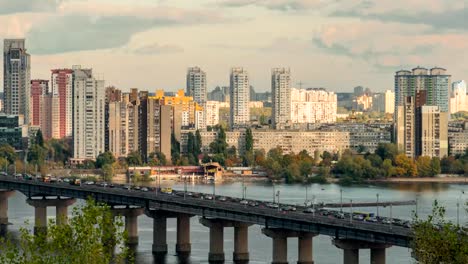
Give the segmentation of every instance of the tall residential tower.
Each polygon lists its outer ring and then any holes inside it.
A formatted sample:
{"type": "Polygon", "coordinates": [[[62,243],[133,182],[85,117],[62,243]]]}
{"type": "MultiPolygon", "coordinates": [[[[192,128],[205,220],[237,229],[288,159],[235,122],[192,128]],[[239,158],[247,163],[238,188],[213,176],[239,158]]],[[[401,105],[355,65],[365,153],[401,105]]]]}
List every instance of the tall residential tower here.
{"type": "Polygon", "coordinates": [[[231,128],[241,126],[246,126],[250,119],[249,98],[250,100],[250,89],[248,72],[241,67],[231,68],[230,81],[230,124],[231,128]]]}
{"type": "Polygon", "coordinates": [[[30,88],[30,56],[26,51],[24,39],[5,39],[4,42],[4,111],[6,114],[19,115],[24,115],[24,124],[29,124],[30,88]]]}
{"type": "Polygon", "coordinates": [[[192,96],[194,101],[201,105],[203,105],[207,100],[206,77],[206,73],[198,67],[190,67],[187,72],[186,83],[186,93],[188,96],[192,96]]]}
{"type": "Polygon", "coordinates": [[[291,105],[291,82],[290,69],[282,68],[272,68],[271,78],[272,100],[273,102],[272,115],[272,122],[274,128],[281,128],[290,121],[291,105]]]}

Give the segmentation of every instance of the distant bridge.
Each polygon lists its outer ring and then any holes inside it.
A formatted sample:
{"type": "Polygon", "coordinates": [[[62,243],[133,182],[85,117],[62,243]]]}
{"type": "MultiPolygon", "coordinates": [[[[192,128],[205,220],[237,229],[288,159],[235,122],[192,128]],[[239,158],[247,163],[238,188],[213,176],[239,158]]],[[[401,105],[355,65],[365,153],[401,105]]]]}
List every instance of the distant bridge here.
{"type": "MultiPolygon", "coordinates": [[[[312,254],[312,238],[319,234],[334,237],[334,244],[345,251],[344,263],[349,264],[358,263],[359,249],[371,248],[371,262],[379,264],[385,263],[385,248],[392,246],[409,247],[412,235],[409,228],[387,224],[353,220],[352,217],[344,219],[312,213],[306,213],[301,210],[295,211],[285,211],[265,206],[252,206],[241,204],[237,197],[221,201],[218,196],[210,200],[187,195],[166,194],[159,192],[147,192],[95,186],[91,185],[76,186],[63,183],[47,183],[15,179],[11,177],[1,177],[0,188],[4,190],[0,195],[0,224],[7,224],[7,199],[12,190],[21,192],[28,197],[28,203],[35,207],[35,230],[46,229],[46,206],[53,206],[57,207],[57,215],[67,216],[66,209],[71,200],[63,197],[83,199],[91,197],[97,201],[114,205],[122,205],[127,207],[115,210],[115,213],[126,217],[126,225],[130,243],[138,243],[137,218],[143,212],[154,219],[153,254],[167,254],[166,229],[166,218],[177,218],[177,236],[176,253],[183,256],[190,252],[190,216],[201,216],[200,223],[210,228],[210,240],[209,261],[215,263],[224,262],[223,240],[223,231],[225,227],[235,227],[235,247],[233,256],[235,263],[244,263],[249,260],[247,235],[249,226],[253,224],[264,226],[263,233],[273,239],[273,263],[287,263],[287,237],[297,237],[299,241],[299,263],[313,263],[312,254]],[[58,199],[35,199],[35,197],[50,197],[52,196],[58,199]]],[[[376,203],[353,203],[353,206],[374,206],[376,203]]],[[[326,204],[325,207],[336,207],[336,204],[326,204]]],[[[255,201],[263,205],[266,201],[255,201]]]]}

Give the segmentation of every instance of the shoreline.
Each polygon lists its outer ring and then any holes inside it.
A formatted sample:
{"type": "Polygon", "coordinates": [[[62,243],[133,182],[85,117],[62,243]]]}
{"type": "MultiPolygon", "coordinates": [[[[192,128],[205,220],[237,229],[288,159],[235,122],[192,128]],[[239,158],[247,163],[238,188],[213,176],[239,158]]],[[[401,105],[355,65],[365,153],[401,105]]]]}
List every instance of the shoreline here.
{"type": "Polygon", "coordinates": [[[372,183],[445,183],[449,184],[452,183],[456,183],[458,184],[463,183],[468,184],[468,177],[424,177],[420,178],[394,178],[384,179],[368,180],[365,182],[372,183]]]}

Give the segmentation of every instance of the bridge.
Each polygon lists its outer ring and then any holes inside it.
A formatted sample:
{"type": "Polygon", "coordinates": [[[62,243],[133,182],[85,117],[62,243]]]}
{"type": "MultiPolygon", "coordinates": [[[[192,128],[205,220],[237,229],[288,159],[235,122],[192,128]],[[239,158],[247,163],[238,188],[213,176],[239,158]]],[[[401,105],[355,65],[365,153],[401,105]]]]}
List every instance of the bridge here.
{"type": "MultiPolygon", "coordinates": [[[[190,237],[190,217],[199,216],[201,224],[209,228],[210,244],[208,258],[210,263],[223,263],[225,258],[224,249],[224,228],[234,227],[234,247],[233,258],[235,263],[245,263],[249,262],[248,239],[248,228],[252,225],[263,225],[262,233],[273,239],[273,263],[287,263],[287,237],[298,237],[298,263],[305,264],[313,263],[312,245],[314,236],[325,235],[333,237],[333,244],[344,251],[344,264],[359,264],[359,249],[371,249],[371,264],[386,264],[385,249],[392,246],[408,247],[411,239],[411,229],[402,226],[353,220],[352,214],[344,219],[318,213],[306,213],[299,207],[297,211],[289,210],[279,210],[287,205],[277,207],[261,206],[252,206],[246,203],[240,203],[238,198],[212,197],[207,199],[181,192],[171,194],[103,187],[92,185],[77,186],[64,183],[49,183],[17,179],[10,177],[0,177],[0,223],[4,229],[8,222],[8,198],[13,191],[19,191],[28,197],[27,202],[35,208],[34,232],[44,232],[47,228],[47,206],[56,206],[58,224],[62,224],[67,215],[67,207],[77,199],[86,199],[91,197],[97,201],[113,205],[115,215],[124,216],[130,244],[138,244],[138,232],[137,217],[144,213],[153,219],[153,253],[160,256],[167,254],[166,229],[167,218],[177,218],[177,232],[176,253],[181,256],[188,256],[191,250],[190,237]]],[[[265,201],[249,201],[255,203],[265,204],[265,201]]]]}

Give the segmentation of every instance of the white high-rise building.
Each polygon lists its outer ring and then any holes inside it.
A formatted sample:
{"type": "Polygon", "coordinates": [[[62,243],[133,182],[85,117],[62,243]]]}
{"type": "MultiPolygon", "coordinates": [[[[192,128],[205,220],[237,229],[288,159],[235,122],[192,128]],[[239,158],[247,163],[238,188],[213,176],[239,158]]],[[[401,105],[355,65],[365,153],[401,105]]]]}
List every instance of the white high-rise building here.
{"type": "Polygon", "coordinates": [[[274,128],[280,128],[284,126],[290,120],[291,116],[291,82],[290,69],[282,68],[273,68],[272,71],[271,77],[272,99],[273,103],[272,112],[272,122],[274,128]]]}
{"type": "Polygon", "coordinates": [[[58,116],[58,121],[57,125],[52,128],[53,133],[53,137],[60,139],[66,137],[71,137],[72,133],[73,107],[73,69],[52,69],[51,72],[51,80],[50,84],[51,90],[52,95],[57,98],[58,102],[59,103],[52,106],[54,110],[58,116]]]}
{"type": "Polygon", "coordinates": [[[452,94],[450,100],[450,111],[451,113],[455,113],[463,111],[468,111],[468,102],[467,89],[466,82],[463,80],[459,80],[461,81],[457,81],[452,84],[452,94]]]}
{"type": "Polygon", "coordinates": [[[220,102],[216,101],[207,101],[205,104],[204,108],[205,110],[205,116],[206,126],[214,126],[218,124],[219,124],[219,106],[220,102]]]}
{"type": "Polygon", "coordinates": [[[291,123],[332,123],[336,121],[337,107],[337,95],[333,92],[329,92],[321,88],[317,89],[301,89],[291,88],[291,123]]]}
{"type": "Polygon", "coordinates": [[[83,69],[79,66],[73,66],[73,91],[74,89],[73,99],[73,161],[78,162],[88,159],[94,159],[105,150],[105,118],[104,114],[105,108],[105,95],[104,80],[98,80],[93,76],[92,69],[83,69]]]}
{"type": "Polygon", "coordinates": [[[186,83],[186,93],[188,96],[192,96],[194,101],[201,105],[207,101],[206,78],[206,73],[198,67],[190,67],[187,72],[186,83]]]}
{"type": "Polygon", "coordinates": [[[4,111],[6,114],[17,115],[24,115],[24,124],[29,124],[30,109],[29,111],[30,101],[30,55],[26,52],[25,43],[25,39],[4,39],[4,78],[4,111]]]}
{"type": "Polygon", "coordinates": [[[395,106],[395,94],[394,92],[390,90],[386,90],[385,92],[381,93],[377,93],[373,95],[373,102],[372,107],[373,111],[381,112],[383,113],[390,114],[394,114],[395,106]]]}
{"type": "Polygon", "coordinates": [[[250,117],[250,111],[249,107],[250,95],[250,89],[248,72],[240,67],[236,67],[231,69],[230,80],[230,127],[244,126],[249,123],[250,117]]]}

